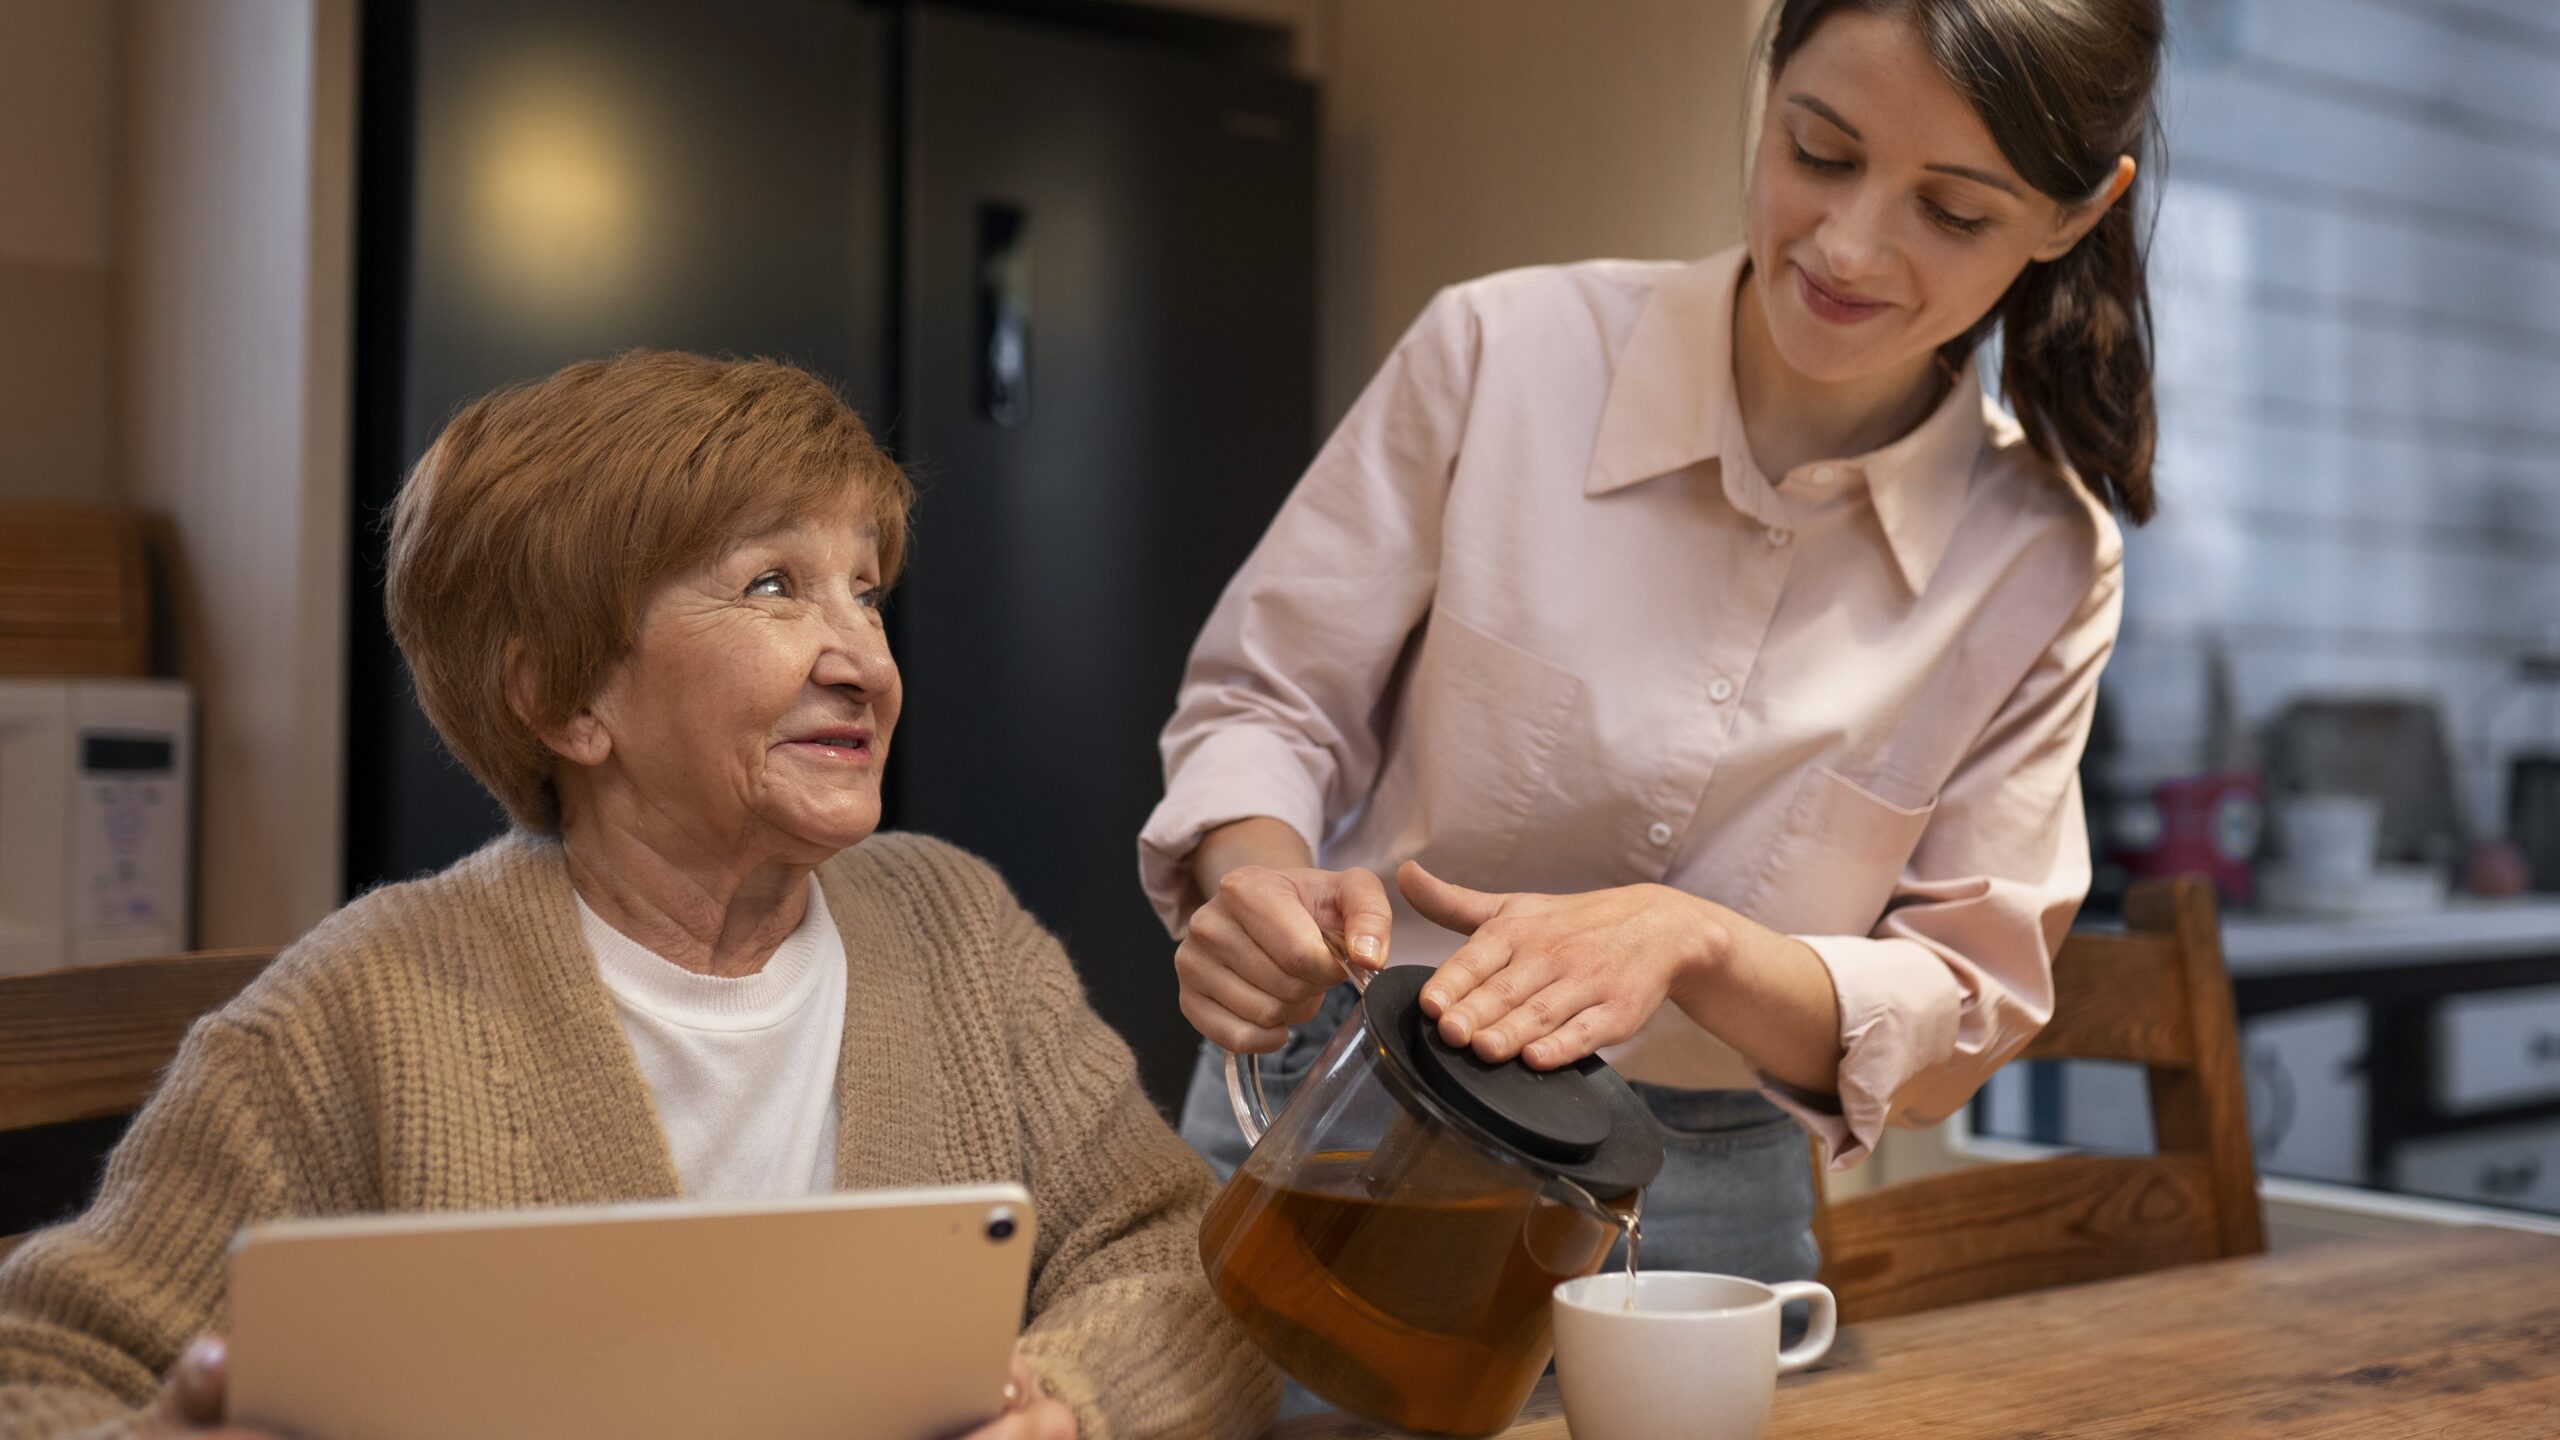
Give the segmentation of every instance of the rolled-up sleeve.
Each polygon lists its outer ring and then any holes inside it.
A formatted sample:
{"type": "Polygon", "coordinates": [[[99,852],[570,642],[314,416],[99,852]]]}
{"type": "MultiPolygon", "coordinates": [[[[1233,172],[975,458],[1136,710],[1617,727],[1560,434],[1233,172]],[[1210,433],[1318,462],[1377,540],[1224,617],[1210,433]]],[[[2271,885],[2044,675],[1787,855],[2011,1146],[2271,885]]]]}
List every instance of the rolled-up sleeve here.
{"type": "Polygon", "coordinates": [[[1171,933],[1182,935],[1193,903],[1185,866],[1204,833],[1218,826],[1257,815],[1282,819],[1317,851],[1332,821],[1359,807],[1376,776],[1381,748],[1372,717],[1409,636],[1428,609],[1438,577],[1441,517],[1471,398],[1480,329],[1461,291],[1442,291],[1412,326],[1314,461],[1208,619],[1189,659],[1173,715],[1160,736],[1166,792],[1138,837],[1139,865],[1145,891],[1171,933]]]}
{"type": "Polygon", "coordinates": [[[2077,611],[2011,695],[1948,782],[1876,929],[1867,936],[1799,936],[1824,962],[1838,995],[1843,1051],[1836,1098],[1814,1096],[1763,1076],[1764,1090],[1823,1140],[1835,1169],[1863,1159],[1889,1123],[1915,1127],[1937,1123],[1965,1104],[1988,1077],[2023,1048],[2052,1016],[2052,959],[2087,892],[2092,872],[2077,768],[2090,730],[2100,673],[2115,644],[2121,610],[2121,559],[2110,551],[2077,611]]]}

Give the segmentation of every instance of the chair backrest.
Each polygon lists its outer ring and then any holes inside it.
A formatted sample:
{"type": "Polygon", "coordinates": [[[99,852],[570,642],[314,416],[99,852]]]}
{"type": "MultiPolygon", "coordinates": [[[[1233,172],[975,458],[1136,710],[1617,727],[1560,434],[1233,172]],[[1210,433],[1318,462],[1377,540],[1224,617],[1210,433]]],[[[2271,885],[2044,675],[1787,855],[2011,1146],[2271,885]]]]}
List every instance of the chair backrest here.
{"type": "MultiPolygon", "coordinates": [[[[131,1113],[139,1109],[194,1021],[238,994],[277,954],[273,949],[237,949],[148,958],[0,977],[0,1132],[131,1113]]],[[[21,1236],[0,1237],[0,1256],[5,1256],[21,1236]]]]}
{"type": "Polygon", "coordinates": [[[1818,1207],[1815,1229],[1824,1254],[1823,1280],[1837,1293],[1843,1318],[1872,1319],[2199,1261],[2261,1252],[2265,1246],[2230,985],[2223,967],[2212,891],[2199,879],[2146,882],[2127,896],[2125,933],[2073,932],[2055,958],[2055,1016],[2020,1058],[2123,1061],[2147,1067],[2156,1154],[2133,1157],[2071,1155],[2014,1164],[1991,1164],[1901,1183],[1818,1207]]]}

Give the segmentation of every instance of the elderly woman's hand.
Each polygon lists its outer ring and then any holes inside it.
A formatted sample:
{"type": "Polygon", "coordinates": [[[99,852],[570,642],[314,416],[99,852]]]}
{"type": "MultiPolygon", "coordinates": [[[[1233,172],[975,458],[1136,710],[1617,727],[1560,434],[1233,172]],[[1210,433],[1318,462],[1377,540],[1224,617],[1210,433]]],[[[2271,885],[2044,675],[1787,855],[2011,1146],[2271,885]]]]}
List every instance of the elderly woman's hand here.
{"type": "Polygon", "coordinates": [[[1006,1392],[1006,1412],[996,1420],[968,1434],[963,1440],[1076,1440],[1080,1428],[1071,1409],[1050,1396],[1018,1351],[1013,1357],[1006,1392]]]}
{"type": "Polygon", "coordinates": [[[190,1343],[166,1378],[154,1411],[132,1434],[139,1440],[174,1440],[187,1436],[194,1440],[280,1440],[268,1433],[224,1425],[227,1352],[220,1336],[205,1335],[190,1343]]]}

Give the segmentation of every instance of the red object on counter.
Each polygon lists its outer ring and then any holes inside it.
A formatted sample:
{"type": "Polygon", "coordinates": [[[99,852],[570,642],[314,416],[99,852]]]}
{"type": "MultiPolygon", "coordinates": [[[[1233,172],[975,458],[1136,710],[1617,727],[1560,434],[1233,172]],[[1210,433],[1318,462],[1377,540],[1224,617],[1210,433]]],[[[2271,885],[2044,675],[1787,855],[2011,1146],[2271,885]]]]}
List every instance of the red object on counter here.
{"type": "Polygon", "coordinates": [[[2462,879],[2462,889],[2473,896],[2504,897],[2525,894],[2531,887],[2530,869],[2522,850],[2513,839],[2498,837],[2476,840],[2470,848],[2462,879]]]}
{"type": "Polygon", "coordinates": [[[2263,833],[2266,811],[2263,784],[2254,772],[2229,772],[2180,777],[2158,783],[2148,797],[2129,798],[2115,819],[2110,855],[2134,879],[2194,874],[2209,878],[2223,902],[2245,904],[2255,901],[2253,861],[2263,833]]]}

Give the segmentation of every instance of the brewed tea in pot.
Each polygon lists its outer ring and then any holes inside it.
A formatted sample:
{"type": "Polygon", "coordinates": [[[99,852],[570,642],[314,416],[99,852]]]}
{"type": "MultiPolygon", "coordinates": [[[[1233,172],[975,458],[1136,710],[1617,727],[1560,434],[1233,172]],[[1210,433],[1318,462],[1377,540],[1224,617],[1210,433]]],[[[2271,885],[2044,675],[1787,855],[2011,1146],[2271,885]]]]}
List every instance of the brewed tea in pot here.
{"type": "Polygon", "coordinates": [[[1214,1202],[1202,1229],[1201,1255],[1214,1291],[1260,1348],[1302,1385],[1337,1406],[1410,1431],[1467,1436],[1498,1433],[1514,1419],[1552,1354],[1549,1297],[1556,1283],[1594,1272],[1629,1225],[1641,1192],[1663,1163],[1661,1132],[1635,1093],[1597,1057],[1544,1073],[1514,1061],[1494,1065],[1442,1042],[1419,1002],[1428,967],[1393,967],[1368,979],[1359,1003],[1274,1121],[1263,1116],[1257,1076],[1230,1060],[1230,1090],[1253,1150],[1214,1202]]]}

